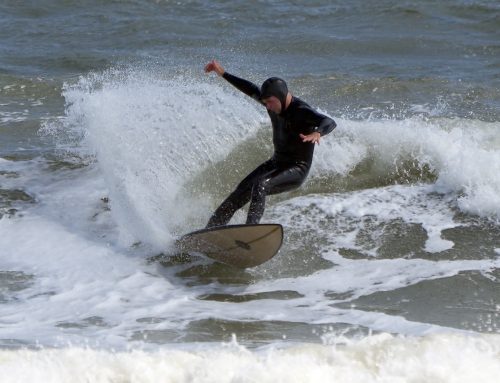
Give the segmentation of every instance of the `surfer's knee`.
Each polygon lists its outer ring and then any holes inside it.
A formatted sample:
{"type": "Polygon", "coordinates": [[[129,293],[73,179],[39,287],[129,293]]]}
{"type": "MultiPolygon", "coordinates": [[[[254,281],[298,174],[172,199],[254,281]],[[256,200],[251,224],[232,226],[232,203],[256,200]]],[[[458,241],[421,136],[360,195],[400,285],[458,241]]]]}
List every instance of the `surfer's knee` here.
{"type": "Polygon", "coordinates": [[[258,179],[257,179],[254,183],[252,190],[252,196],[257,196],[255,195],[264,196],[269,192],[270,184],[270,178],[263,177],[258,179]]]}

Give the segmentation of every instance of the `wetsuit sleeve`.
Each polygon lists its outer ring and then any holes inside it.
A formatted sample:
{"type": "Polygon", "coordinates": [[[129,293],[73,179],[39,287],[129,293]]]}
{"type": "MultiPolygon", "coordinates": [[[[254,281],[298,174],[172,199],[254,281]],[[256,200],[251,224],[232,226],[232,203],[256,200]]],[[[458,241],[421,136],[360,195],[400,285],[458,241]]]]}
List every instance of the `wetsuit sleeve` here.
{"type": "Polygon", "coordinates": [[[322,117],[324,117],[321,122],[318,126],[316,130],[316,131],[320,133],[321,137],[333,131],[337,125],[335,121],[329,117],[325,116],[322,117]]]}
{"type": "Polygon", "coordinates": [[[235,87],[242,92],[251,97],[260,103],[262,103],[260,98],[261,94],[260,89],[258,86],[251,82],[233,75],[227,72],[223,73],[223,78],[225,79],[235,87]]]}
{"type": "Polygon", "coordinates": [[[337,125],[335,121],[331,118],[324,115],[308,107],[301,110],[306,125],[313,126],[315,127],[314,132],[319,132],[321,136],[323,136],[329,133],[334,130],[337,125]]]}

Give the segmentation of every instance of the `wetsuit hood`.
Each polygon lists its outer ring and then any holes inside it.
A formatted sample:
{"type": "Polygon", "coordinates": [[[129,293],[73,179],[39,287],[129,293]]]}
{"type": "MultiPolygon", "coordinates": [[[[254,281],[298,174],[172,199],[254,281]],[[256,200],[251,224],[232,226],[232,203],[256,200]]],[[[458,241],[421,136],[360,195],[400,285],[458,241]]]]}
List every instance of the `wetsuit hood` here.
{"type": "Polygon", "coordinates": [[[264,99],[273,96],[277,97],[281,104],[282,112],[286,109],[286,98],[288,94],[288,88],[286,83],[283,79],[276,77],[272,77],[263,82],[261,89],[261,99],[264,99]]]}

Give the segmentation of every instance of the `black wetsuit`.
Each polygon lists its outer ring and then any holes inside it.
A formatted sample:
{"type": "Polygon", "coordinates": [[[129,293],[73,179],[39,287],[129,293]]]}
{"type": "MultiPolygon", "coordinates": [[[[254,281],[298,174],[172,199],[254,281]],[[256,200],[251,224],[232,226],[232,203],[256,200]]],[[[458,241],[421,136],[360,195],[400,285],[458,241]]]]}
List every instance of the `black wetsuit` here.
{"type": "MultiPolygon", "coordinates": [[[[292,101],[286,109],[279,114],[267,110],[272,122],[274,151],[272,158],[263,163],[247,176],[218,208],[208,222],[207,227],[226,225],[230,220],[236,211],[251,200],[246,224],[255,224],[259,222],[264,212],[266,195],[279,193],[295,189],[303,183],[308,174],[312,162],[315,143],[308,142],[304,143],[299,134],[307,135],[314,132],[319,132],[322,136],[331,132],[337,126],[334,120],[315,111],[308,104],[296,97],[292,97],[292,101]]],[[[258,86],[248,81],[225,72],[223,77],[239,90],[261,103],[261,91],[258,86]]]]}

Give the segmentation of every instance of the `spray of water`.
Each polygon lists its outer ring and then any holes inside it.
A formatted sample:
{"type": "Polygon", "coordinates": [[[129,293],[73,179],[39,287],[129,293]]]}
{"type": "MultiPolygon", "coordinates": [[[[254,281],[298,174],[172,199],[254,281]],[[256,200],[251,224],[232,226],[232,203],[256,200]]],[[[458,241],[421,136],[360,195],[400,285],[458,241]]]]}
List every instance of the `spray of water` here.
{"type": "Polygon", "coordinates": [[[238,142],[254,135],[260,126],[262,115],[251,102],[226,90],[219,84],[182,77],[163,79],[144,74],[130,73],[126,75],[108,72],[83,78],[76,84],[66,87],[64,94],[68,105],[65,126],[82,131],[84,138],[82,145],[93,152],[104,175],[109,192],[111,208],[125,243],[139,240],[163,246],[180,230],[185,230],[193,216],[207,209],[203,201],[189,198],[183,186],[207,166],[223,159],[238,142]]]}

